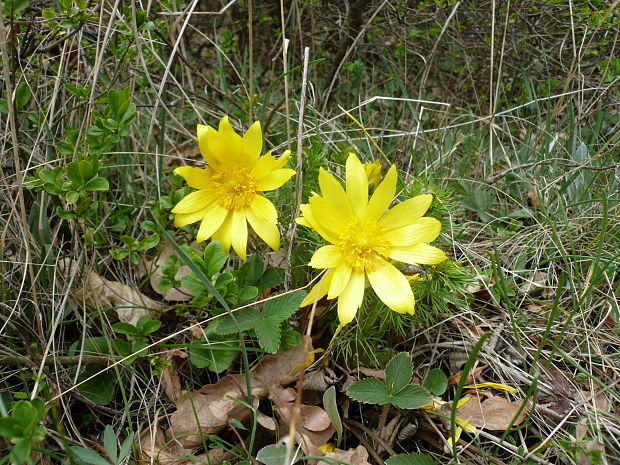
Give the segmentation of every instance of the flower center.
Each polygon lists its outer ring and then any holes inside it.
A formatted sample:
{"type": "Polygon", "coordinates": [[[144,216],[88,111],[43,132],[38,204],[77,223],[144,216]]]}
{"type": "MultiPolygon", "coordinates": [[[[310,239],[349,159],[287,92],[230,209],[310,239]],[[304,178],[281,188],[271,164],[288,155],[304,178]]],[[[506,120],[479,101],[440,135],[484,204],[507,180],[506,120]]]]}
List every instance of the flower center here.
{"type": "Polygon", "coordinates": [[[249,168],[242,166],[223,166],[218,169],[212,178],[216,188],[221,194],[217,201],[223,207],[230,210],[235,210],[244,208],[248,206],[256,193],[256,180],[250,173],[249,168]]]}
{"type": "Polygon", "coordinates": [[[375,268],[372,258],[376,256],[380,256],[385,257],[390,244],[384,237],[384,229],[375,221],[369,221],[358,219],[348,225],[345,232],[340,236],[338,245],[340,248],[344,262],[356,272],[372,272],[375,268]]]}

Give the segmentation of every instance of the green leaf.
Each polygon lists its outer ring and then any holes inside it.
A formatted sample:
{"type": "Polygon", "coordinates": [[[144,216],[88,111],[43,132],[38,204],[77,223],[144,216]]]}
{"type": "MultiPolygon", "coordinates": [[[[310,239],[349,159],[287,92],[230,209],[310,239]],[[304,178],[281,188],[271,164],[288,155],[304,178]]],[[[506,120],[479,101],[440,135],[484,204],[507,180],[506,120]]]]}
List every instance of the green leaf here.
{"type": "Polygon", "coordinates": [[[77,186],[82,186],[85,180],[82,179],[81,174],[79,170],[79,162],[75,161],[71,162],[67,165],[67,176],[72,183],[77,186]]]}
{"type": "Polygon", "coordinates": [[[338,409],[336,401],[336,390],[334,386],[331,386],[324,392],[323,397],[323,406],[327,414],[335,428],[337,433],[337,444],[338,446],[341,442],[343,434],[343,426],[341,418],[338,409]]]}
{"type": "Polygon", "coordinates": [[[434,394],[439,396],[443,394],[446,390],[448,385],[448,379],[441,369],[437,368],[432,368],[429,372],[424,382],[424,387],[434,394]]]}
{"type": "Polygon", "coordinates": [[[109,184],[107,179],[98,176],[91,179],[84,185],[84,189],[90,191],[109,191],[109,184]]]}
{"type": "Polygon", "coordinates": [[[432,398],[427,390],[420,386],[414,385],[407,385],[402,390],[397,393],[392,394],[391,399],[391,403],[398,408],[409,409],[416,409],[432,403],[432,398]]]}
{"type": "Polygon", "coordinates": [[[308,293],[302,290],[301,290],[290,293],[287,293],[265,302],[263,312],[266,317],[272,317],[282,321],[288,319],[298,309],[300,304],[308,293]]]}
{"type": "Polygon", "coordinates": [[[249,286],[241,289],[239,293],[239,304],[241,305],[254,300],[258,295],[258,288],[254,286],[249,286]]]}
{"type": "Polygon", "coordinates": [[[31,449],[31,438],[18,438],[13,440],[14,445],[11,451],[12,462],[18,464],[24,463],[29,457],[31,449]]]}
{"type": "Polygon", "coordinates": [[[247,262],[242,265],[241,270],[245,276],[245,283],[248,285],[255,286],[259,281],[263,273],[264,269],[264,263],[262,259],[259,254],[254,254],[248,258],[247,262]]]}
{"type": "Polygon", "coordinates": [[[66,193],[66,200],[68,204],[72,204],[76,203],[79,199],[80,196],[78,192],[74,191],[70,191],[66,193]]]}
{"type": "Polygon", "coordinates": [[[256,460],[266,465],[287,465],[295,463],[301,459],[301,455],[298,450],[295,451],[295,455],[290,462],[286,463],[286,452],[287,448],[285,444],[279,443],[281,444],[276,444],[268,445],[259,450],[256,456],[256,460]]]}
{"type": "Polygon", "coordinates": [[[145,336],[154,332],[158,330],[161,326],[161,321],[157,320],[149,320],[144,324],[140,331],[141,335],[145,336]]]}
{"type": "Polygon", "coordinates": [[[228,258],[228,255],[224,252],[222,244],[218,241],[212,241],[207,246],[204,251],[203,257],[205,266],[206,275],[210,278],[221,270],[228,258]]]}
{"type": "Polygon", "coordinates": [[[281,337],[280,320],[274,317],[270,317],[262,316],[254,322],[254,329],[259,340],[259,343],[263,349],[272,354],[276,353],[280,346],[281,337]]]}
{"type": "Polygon", "coordinates": [[[4,418],[0,418],[0,436],[10,438],[21,437],[23,434],[23,430],[21,421],[15,418],[6,417],[4,418]]]}
{"type": "Polygon", "coordinates": [[[83,462],[88,465],[110,465],[110,463],[96,452],[79,446],[72,446],[68,449],[83,462]]]}
{"type": "Polygon", "coordinates": [[[191,363],[198,368],[207,368],[212,371],[219,373],[229,368],[238,355],[238,346],[232,343],[227,342],[227,338],[213,334],[208,334],[213,331],[208,328],[206,331],[208,340],[202,339],[202,343],[192,343],[188,348],[191,363]]]}
{"type": "Polygon", "coordinates": [[[222,315],[217,321],[217,332],[221,334],[230,334],[240,332],[247,331],[253,328],[255,323],[261,316],[260,312],[255,308],[244,308],[244,309],[233,311],[229,314],[222,315]]]}
{"type": "Polygon", "coordinates": [[[134,434],[132,431],[126,438],[122,445],[118,455],[118,459],[117,463],[121,463],[126,457],[129,453],[131,449],[131,447],[133,443],[134,434]]]}
{"type": "Polygon", "coordinates": [[[402,390],[410,381],[413,371],[411,358],[409,354],[403,352],[394,356],[388,364],[385,371],[386,377],[386,384],[390,393],[396,393],[402,390]]]}
{"type": "Polygon", "coordinates": [[[15,104],[16,110],[20,110],[30,101],[32,94],[30,87],[25,83],[21,83],[23,84],[19,84],[15,90],[15,104]]]}
{"type": "Polygon", "coordinates": [[[146,237],[140,241],[137,250],[141,251],[145,251],[151,249],[155,247],[159,244],[160,240],[160,236],[156,235],[151,235],[146,237]]]}
{"type": "Polygon", "coordinates": [[[118,453],[117,440],[115,432],[111,425],[107,425],[104,430],[104,447],[109,457],[114,464],[118,463],[118,453]]]}
{"type": "Polygon", "coordinates": [[[106,372],[100,373],[100,368],[90,366],[85,368],[83,373],[78,378],[79,390],[82,395],[92,401],[100,405],[106,405],[110,403],[114,396],[115,388],[115,378],[110,374],[106,372]],[[93,375],[97,375],[87,381],[84,381],[93,375]]]}
{"type": "Polygon", "coordinates": [[[285,274],[283,268],[267,268],[263,274],[257,285],[261,290],[272,288],[277,286],[283,283],[285,274]]]}
{"type": "Polygon", "coordinates": [[[110,255],[115,259],[117,260],[121,260],[125,258],[129,255],[129,250],[125,249],[114,249],[110,251],[110,255]]]}
{"type": "Polygon", "coordinates": [[[386,465],[436,465],[436,462],[431,458],[422,454],[415,454],[406,454],[396,455],[389,458],[385,461],[386,465]]]}
{"type": "Polygon", "coordinates": [[[353,383],[347,390],[346,394],[353,399],[364,403],[377,404],[382,405],[390,402],[391,399],[388,392],[387,386],[379,380],[374,378],[369,378],[353,383]]]}
{"type": "Polygon", "coordinates": [[[6,98],[0,98],[0,114],[3,114],[8,115],[9,111],[8,106],[8,102],[6,98]]]}
{"type": "Polygon", "coordinates": [[[118,322],[113,324],[112,328],[116,333],[129,335],[134,336],[141,336],[141,331],[133,325],[129,323],[125,322],[118,322]]]}

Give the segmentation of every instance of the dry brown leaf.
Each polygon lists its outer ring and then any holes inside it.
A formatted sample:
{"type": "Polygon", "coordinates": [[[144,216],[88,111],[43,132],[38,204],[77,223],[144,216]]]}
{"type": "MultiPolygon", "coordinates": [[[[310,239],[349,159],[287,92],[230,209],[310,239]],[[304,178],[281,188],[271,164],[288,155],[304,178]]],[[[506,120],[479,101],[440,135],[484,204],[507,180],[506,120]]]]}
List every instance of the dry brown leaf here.
{"type": "Polygon", "coordinates": [[[357,371],[369,377],[378,378],[376,379],[384,380],[386,379],[385,370],[367,368],[365,367],[359,367],[357,371]]]}
{"type": "Polygon", "coordinates": [[[468,396],[464,397],[471,399],[457,409],[457,416],[464,420],[468,420],[473,427],[497,431],[503,431],[512,426],[522,424],[528,413],[531,406],[529,402],[512,424],[511,422],[521,407],[522,402],[511,402],[500,396],[494,396],[482,401],[478,397],[468,396]]]}
{"type": "MultiPolygon", "coordinates": [[[[368,452],[363,445],[360,445],[356,448],[347,450],[337,449],[325,455],[325,458],[328,458],[336,460],[352,465],[370,465],[368,460],[369,456],[368,452]]],[[[318,461],[318,465],[332,465],[336,462],[332,460],[326,461],[318,461]]]]}
{"type": "MultiPolygon", "coordinates": [[[[186,288],[173,288],[163,291],[159,288],[162,278],[162,269],[165,265],[167,260],[170,256],[175,255],[175,251],[168,243],[162,250],[158,258],[155,262],[148,263],[146,268],[152,271],[150,277],[150,283],[154,291],[161,295],[164,300],[168,302],[185,302],[191,300],[192,296],[186,288]]],[[[189,274],[192,270],[186,265],[181,265],[175,275],[175,279],[180,281],[185,276],[189,274]]],[[[194,246],[195,242],[191,245],[194,246]]]]}
{"type": "MultiPolygon", "coordinates": [[[[300,407],[300,413],[296,423],[295,437],[296,441],[300,446],[306,455],[315,456],[325,455],[318,447],[327,443],[335,432],[335,429],[325,410],[317,406],[311,406],[302,404],[300,407]]],[[[281,426],[285,431],[289,429],[291,420],[292,410],[296,396],[295,390],[291,388],[286,389],[275,385],[269,386],[269,397],[272,401],[274,405],[274,409],[280,421],[281,426]]]]}
{"type": "Polygon", "coordinates": [[[181,385],[178,371],[178,367],[182,360],[188,357],[187,353],[180,350],[173,350],[167,352],[164,356],[165,361],[171,362],[171,365],[165,367],[160,376],[160,380],[163,389],[168,398],[176,404],[177,400],[181,393],[181,385]]]}
{"type": "MultiPolygon", "coordinates": [[[[216,383],[204,386],[200,390],[190,393],[183,391],[177,399],[177,411],[170,416],[170,434],[177,437],[179,442],[185,447],[192,447],[200,444],[202,440],[199,431],[208,434],[216,434],[228,425],[232,418],[242,422],[249,416],[250,410],[237,400],[247,401],[246,377],[242,374],[226,376],[216,383]]],[[[269,393],[269,386],[274,385],[278,386],[289,384],[297,379],[293,374],[294,369],[302,360],[303,343],[285,352],[280,351],[274,355],[266,355],[260,363],[253,368],[250,375],[253,400],[257,403],[269,393]]],[[[312,350],[310,341],[308,350],[312,350]]]]}
{"type": "MultiPolygon", "coordinates": [[[[147,315],[156,318],[162,307],[161,303],[148,297],[132,287],[116,281],[107,280],[93,271],[85,270],[81,283],[76,288],[73,295],[78,304],[82,303],[99,309],[114,308],[120,321],[135,325],[141,316],[147,315]]],[[[59,262],[59,269],[66,274],[78,272],[77,268],[78,264],[70,259],[66,259],[59,262]]]]}
{"type": "MultiPolygon", "coordinates": [[[[464,383],[465,384],[472,384],[475,379],[479,378],[482,373],[485,369],[489,367],[489,365],[482,365],[484,366],[477,367],[471,370],[470,371],[464,383]]],[[[448,386],[458,385],[459,381],[463,374],[463,372],[459,372],[448,379],[448,386]]]]}

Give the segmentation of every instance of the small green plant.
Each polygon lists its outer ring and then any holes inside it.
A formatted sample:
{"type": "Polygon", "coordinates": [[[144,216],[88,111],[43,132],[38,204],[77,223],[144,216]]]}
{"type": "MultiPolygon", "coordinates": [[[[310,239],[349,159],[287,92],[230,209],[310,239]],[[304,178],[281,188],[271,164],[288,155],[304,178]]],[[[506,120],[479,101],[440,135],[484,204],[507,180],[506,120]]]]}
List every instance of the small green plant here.
{"type": "MultiPolygon", "coordinates": [[[[21,400],[14,403],[10,416],[5,416],[0,419],[0,435],[10,441],[13,446],[9,455],[10,462],[16,464],[22,464],[28,460],[33,444],[42,441],[45,437],[45,429],[38,424],[43,417],[45,412],[44,402],[40,398],[36,398],[31,401],[21,400]]],[[[1,409],[4,410],[4,404],[1,409]]]]}
{"type": "Polygon", "coordinates": [[[140,252],[144,252],[152,249],[160,243],[160,237],[156,228],[152,221],[147,220],[140,223],[143,230],[154,233],[141,239],[137,239],[133,237],[121,234],[120,239],[124,244],[125,248],[111,250],[110,255],[117,260],[121,260],[129,257],[132,263],[137,264],[140,262],[140,252]]]}
{"type": "Polygon", "coordinates": [[[112,426],[108,425],[104,429],[103,445],[109,460],[107,460],[95,451],[78,446],[71,446],[69,449],[70,453],[76,458],[78,462],[90,465],[110,465],[110,461],[114,465],[120,465],[127,458],[131,451],[131,446],[133,442],[134,433],[132,432],[128,435],[121,446],[120,450],[118,449],[117,438],[112,426]]]}
{"type": "Polygon", "coordinates": [[[347,390],[347,395],[353,399],[361,402],[382,405],[392,405],[398,408],[409,409],[416,409],[432,403],[432,398],[429,392],[425,387],[409,384],[413,371],[413,365],[408,353],[399,353],[390,360],[385,371],[386,377],[385,382],[375,378],[369,378],[355,382],[347,390]]]}
{"type": "Polygon", "coordinates": [[[161,321],[151,319],[149,315],[144,315],[133,325],[127,322],[118,322],[114,324],[112,328],[116,333],[126,335],[129,340],[117,339],[114,340],[114,345],[119,354],[123,357],[131,356],[123,362],[129,366],[136,358],[146,356],[147,354],[145,349],[148,345],[147,336],[156,331],[161,327],[161,321]]]}

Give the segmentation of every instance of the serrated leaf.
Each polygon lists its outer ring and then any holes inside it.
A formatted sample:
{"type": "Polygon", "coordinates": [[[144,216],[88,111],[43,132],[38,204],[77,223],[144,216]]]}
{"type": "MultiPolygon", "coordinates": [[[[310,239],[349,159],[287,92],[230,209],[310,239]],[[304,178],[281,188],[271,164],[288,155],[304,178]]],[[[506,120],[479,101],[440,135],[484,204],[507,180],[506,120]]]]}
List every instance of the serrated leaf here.
{"type": "Polygon", "coordinates": [[[347,395],[353,399],[365,403],[382,405],[391,401],[387,387],[384,383],[377,379],[373,378],[369,378],[353,383],[347,390],[347,395]]]}
{"type": "Polygon", "coordinates": [[[300,304],[307,294],[306,291],[299,290],[291,293],[281,295],[265,302],[263,312],[266,317],[272,317],[278,319],[279,321],[283,321],[289,318],[298,309],[300,304]]]}
{"type": "Polygon", "coordinates": [[[272,354],[276,353],[280,345],[281,335],[280,325],[281,321],[277,318],[263,316],[254,321],[254,329],[259,340],[259,343],[263,349],[272,354]]]}
{"type": "Polygon", "coordinates": [[[255,323],[261,316],[260,312],[254,308],[247,308],[235,311],[231,314],[226,314],[220,317],[216,327],[219,334],[230,334],[240,332],[247,331],[253,328],[255,323]]]}
{"type": "Polygon", "coordinates": [[[416,409],[432,403],[432,398],[427,390],[420,386],[414,385],[407,385],[402,390],[397,393],[392,394],[391,399],[391,403],[398,408],[409,409],[416,409]]]}
{"type": "Polygon", "coordinates": [[[402,454],[400,455],[396,455],[389,458],[385,461],[386,465],[436,465],[436,462],[431,458],[427,456],[420,454],[402,454]]]}
{"type": "Polygon", "coordinates": [[[448,385],[448,380],[446,376],[441,369],[437,368],[432,368],[429,372],[424,382],[424,387],[434,394],[439,396],[443,394],[446,390],[448,385]]]}
{"type": "Polygon", "coordinates": [[[390,393],[396,393],[402,390],[410,381],[413,372],[413,368],[411,358],[409,354],[402,352],[393,357],[388,364],[385,371],[386,377],[386,384],[390,393]]]}
{"type": "Polygon", "coordinates": [[[337,433],[337,445],[339,445],[342,439],[343,431],[343,427],[341,418],[337,407],[336,398],[336,390],[334,386],[332,386],[327,389],[323,395],[323,406],[327,414],[335,428],[337,433]]]}

